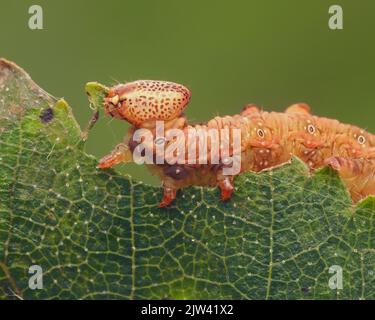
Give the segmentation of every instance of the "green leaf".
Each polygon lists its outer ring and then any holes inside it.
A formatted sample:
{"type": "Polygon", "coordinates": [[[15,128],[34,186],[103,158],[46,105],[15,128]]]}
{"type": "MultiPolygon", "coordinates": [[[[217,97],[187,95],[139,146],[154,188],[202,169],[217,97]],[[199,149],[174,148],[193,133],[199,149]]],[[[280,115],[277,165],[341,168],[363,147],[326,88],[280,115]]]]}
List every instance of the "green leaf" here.
{"type": "MultiPolygon", "coordinates": [[[[0,60],[0,297],[5,298],[48,299],[92,299],[96,298],[125,299],[159,298],[180,299],[375,299],[375,199],[371,197],[354,207],[340,179],[332,170],[325,168],[310,176],[305,164],[297,159],[279,168],[258,174],[246,173],[236,178],[236,191],[231,202],[223,203],[218,200],[218,190],[206,188],[191,188],[181,191],[172,208],[158,209],[157,204],[161,196],[160,190],[118,174],[113,170],[96,170],[97,160],[83,151],[82,134],[65,100],[57,100],[36,86],[25,72],[11,62],[0,60]],[[33,264],[43,268],[43,289],[30,290],[29,285],[29,268],[33,264]],[[336,265],[343,269],[343,289],[331,289],[328,284],[334,273],[329,273],[329,268],[336,265]]],[[[91,83],[87,87],[92,104],[98,108],[107,89],[99,84],[91,83]]]]}

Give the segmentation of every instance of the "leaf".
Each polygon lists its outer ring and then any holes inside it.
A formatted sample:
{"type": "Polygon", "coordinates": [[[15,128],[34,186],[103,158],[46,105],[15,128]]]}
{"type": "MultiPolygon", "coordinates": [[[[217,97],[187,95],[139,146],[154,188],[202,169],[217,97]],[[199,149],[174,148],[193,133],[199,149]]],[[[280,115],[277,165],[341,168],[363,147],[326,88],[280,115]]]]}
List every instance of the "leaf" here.
{"type": "MultiPolygon", "coordinates": [[[[297,159],[279,168],[258,174],[246,173],[236,178],[236,191],[232,201],[225,203],[218,201],[218,190],[206,188],[190,188],[182,191],[174,205],[167,209],[158,209],[157,204],[161,196],[160,190],[118,174],[113,170],[96,170],[97,160],[84,152],[80,129],[73,116],[70,108],[64,100],[57,100],[36,86],[24,71],[11,62],[0,60],[0,297],[5,298],[46,299],[161,299],[363,299],[375,299],[375,201],[372,196],[354,208],[340,179],[332,170],[324,168],[311,177],[305,165],[297,159]],[[33,264],[43,268],[43,289],[30,290],[29,285],[29,268],[33,264]],[[328,280],[338,272],[328,273],[331,266],[342,267],[343,289],[330,289],[328,280]]],[[[106,89],[99,84],[90,83],[87,88],[92,103],[98,107],[106,89]]]]}

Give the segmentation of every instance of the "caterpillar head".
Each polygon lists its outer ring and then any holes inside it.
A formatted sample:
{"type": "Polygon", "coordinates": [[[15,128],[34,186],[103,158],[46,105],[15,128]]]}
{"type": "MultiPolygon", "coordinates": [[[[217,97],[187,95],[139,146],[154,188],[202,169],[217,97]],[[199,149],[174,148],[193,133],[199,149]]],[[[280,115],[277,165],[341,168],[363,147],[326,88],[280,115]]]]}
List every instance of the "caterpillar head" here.
{"type": "Polygon", "coordinates": [[[189,101],[191,96],[190,91],[185,87],[179,84],[165,81],[145,80],[136,81],[118,85],[110,89],[107,96],[104,100],[104,107],[107,114],[119,119],[125,119],[134,126],[138,127],[147,122],[155,120],[168,121],[179,117],[189,101]]]}

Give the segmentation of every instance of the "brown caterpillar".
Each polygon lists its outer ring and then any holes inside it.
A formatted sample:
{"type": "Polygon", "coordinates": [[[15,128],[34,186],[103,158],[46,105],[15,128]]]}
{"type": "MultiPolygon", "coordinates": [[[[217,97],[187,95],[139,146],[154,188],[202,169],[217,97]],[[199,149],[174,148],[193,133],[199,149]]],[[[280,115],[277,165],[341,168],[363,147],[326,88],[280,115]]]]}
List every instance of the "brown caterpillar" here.
{"type": "MultiPolygon", "coordinates": [[[[134,141],[133,137],[137,129],[148,129],[155,135],[157,120],[164,121],[164,133],[166,137],[173,129],[181,129],[186,137],[183,147],[187,156],[191,147],[188,137],[189,129],[199,130],[204,133],[212,129],[228,129],[230,139],[237,129],[240,133],[240,172],[249,171],[257,172],[280,165],[289,161],[293,155],[299,156],[312,170],[327,165],[337,170],[347,186],[355,202],[370,194],[375,194],[375,136],[355,126],[343,124],[336,120],[318,117],[311,115],[309,106],[301,103],[288,107],[284,113],[264,112],[254,105],[247,105],[239,115],[220,117],[216,117],[205,124],[192,126],[188,124],[182,112],[190,100],[190,91],[183,86],[172,82],[142,80],[112,87],[104,101],[105,112],[113,117],[126,120],[133,125],[126,136],[124,142],[118,145],[111,153],[100,160],[97,168],[107,168],[119,163],[132,161],[133,154],[141,141],[134,141]]],[[[232,175],[226,175],[222,173],[228,166],[227,160],[228,154],[224,155],[218,151],[219,162],[214,162],[212,156],[213,140],[208,140],[207,164],[177,163],[149,164],[150,169],[160,177],[163,183],[164,195],[159,205],[161,207],[167,206],[175,199],[177,190],[191,185],[208,186],[220,186],[222,201],[230,198],[234,189],[232,175]]],[[[153,140],[143,152],[149,148],[155,157],[155,149],[158,142],[153,140]]],[[[229,142],[230,157],[234,154],[234,146],[229,142]]],[[[166,141],[166,148],[172,141],[166,141]]],[[[199,152],[196,145],[196,158],[199,152]]]]}

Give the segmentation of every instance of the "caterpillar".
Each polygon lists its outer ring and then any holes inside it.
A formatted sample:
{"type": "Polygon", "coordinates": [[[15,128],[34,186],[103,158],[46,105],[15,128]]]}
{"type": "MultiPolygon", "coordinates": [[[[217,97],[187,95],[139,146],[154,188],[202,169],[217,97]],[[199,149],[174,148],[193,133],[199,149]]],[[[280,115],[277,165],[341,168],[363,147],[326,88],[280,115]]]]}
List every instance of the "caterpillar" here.
{"type": "MultiPolygon", "coordinates": [[[[172,131],[181,130],[185,139],[180,146],[184,152],[184,161],[191,153],[191,149],[196,150],[192,160],[198,159],[200,145],[192,144],[189,135],[190,130],[198,130],[205,134],[217,129],[220,137],[224,137],[223,130],[227,130],[227,136],[223,139],[229,147],[227,154],[222,153],[221,144],[218,152],[212,152],[214,145],[210,139],[207,144],[207,155],[204,163],[197,163],[196,161],[151,163],[147,165],[153,173],[159,176],[162,181],[163,195],[159,207],[169,206],[176,197],[177,190],[193,185],[204,186],[218,186],[220,190],[220,198],[224,201],[230,199],[234,189],[233,176],[246,171],[258,172],[281,165],[291,160],[292,156],[296,156],[303,160],[312,171],[325,165],[337,170],[347,187],[355,203],[370,194],[375,194],[375,136],[356,126],[341,123],[337,120],[312,115],[308,104],[300,103],[289,106],[283,113],[262,111],[258,106],[251,104],[245,106],[239,114],[231,116],[216,117],[204,124],[190,125],[183,113],[191,98],[191,92],[184,86],[173,82],[149,80],[140,80],[112,87],[104,99],[103,106],[106,114],[118,119],[125,120],[132,125],[122,143],[118,144],[112,152],[101,159],[97,167],[102,169],[111,167],[122,162],[131,162],[135,153],[140,151],[139,146],[143,144],[142,153],[151,152],[154,162],[156,157],[157,138],[146,143],[142,140],[134,138],[138,130],[147,130],[157,137],[157,123],[163,121],[163,134],[167,138],[172,131]],[[234,137],[236,129],[239,133],[240,141],[238,148],[240,170],[233,174],[223,174],[228,167],[228,156],[234,156],[234,144],[228,140],[234,137]]],[[[164,140],[163,149],[171,145],[176,139],[164,140]]]]}

